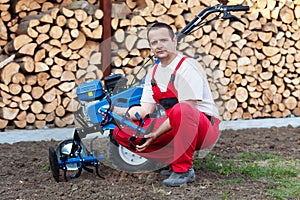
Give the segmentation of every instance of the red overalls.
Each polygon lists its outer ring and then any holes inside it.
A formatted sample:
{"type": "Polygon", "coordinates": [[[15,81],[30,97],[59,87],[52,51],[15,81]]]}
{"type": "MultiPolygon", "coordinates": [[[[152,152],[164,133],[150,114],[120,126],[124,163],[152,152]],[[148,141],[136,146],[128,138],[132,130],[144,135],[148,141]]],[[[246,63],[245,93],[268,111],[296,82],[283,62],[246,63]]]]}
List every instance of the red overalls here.
{"type": "MultiPolygon", "coordinates": [[[[156,138],[143,152],[137,152],[130,148],[130,143],[129,139],[135,132],[126,127],[121,130],[117,128],[113,131],[113,136],[118,143],[136,153],[146,158],[151,159],[170,165],[174,172],[185,172],[192,167],[193,161],[193,157],[195,150],[205,149],[213,145],[217,141],[219,130],[219,120],[215,118],[212,123],[205,114],[189,104],[185,103],[177,103],[173,106],[166,103],[166,118],[157,118],[155,122],[154,129],[158,128],[168,117],[172,129],[156,138]]],[[[175,75],[177,71],[186,57],[183,57],[178,64],[171,76],[166,92],[161,92],[160,88],[158,87],[154,78],[158,65],[155,65],[152,75],[152,81],[151,81],[154,99],[158,104],[169,98],[173,103],[175,97],[177,101],[177,92],[174,86],[175,75]]],[[[145,119],[144,129],[148,126],[153,119],[145,119]]],[[[141,139],[142,138],[137,139],[135,144],[139,144],[141,139]]]]}

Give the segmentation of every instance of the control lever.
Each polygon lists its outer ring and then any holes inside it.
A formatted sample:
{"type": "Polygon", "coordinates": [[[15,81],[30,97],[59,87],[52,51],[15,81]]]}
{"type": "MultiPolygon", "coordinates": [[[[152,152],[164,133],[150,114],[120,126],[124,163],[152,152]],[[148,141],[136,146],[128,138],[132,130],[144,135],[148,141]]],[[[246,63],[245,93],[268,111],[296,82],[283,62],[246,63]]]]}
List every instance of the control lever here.
{"type": "MultiPolygon", "coordinates": [[[[136,113],[135,115],[137,119],[138,119],[140,123],[136,131],[136,134],[135,134],[129,138],[130,142],[130,145],[131,149],[136,150],[136,148],[133,142],[138,138],[141,132],[141,128],[144,124],[144,121],[139,114],[140,113],[136,113]]],[[[144,134],[148,134],[149,133],[153,130],[155,122],[155,118],[150,124],[144,134]]],[[[144,137],[143,136],[139,144],[139,145],[143,145],[146,141],[147,139],[144,137]]]]}
{"type": "Polygon", "coordinates": [[[144,121],[138,112],[137,113],[136,111],[135,116],[139,122],[139,125],[138,126],[135,134],[129,138],[130,142],[130,147],[135,150],[136,148],[133,142],[138,138],[140,134],[140,130],[143,125],[144,125],[144,121]]]}
{"type": "MultiPolygon", "coordinates": [[[[148,127],[145,134],[147,134],[151,132],[152,132],[153,128],[154,128],[155,120],[153,120],[148,127]]],[[[140,143],[140,145],[143,145],[146,141],[147,139],[144,137],[143,137],[140,143]]]]}
{"type": "Polygon", "coordinates": [[[235,16],[226,11],[223,12],[223,17],[221,18],[226,19],[231,19],[229,20],[237,21],[245,25],[246,25],[242,20],[235,16]]]}

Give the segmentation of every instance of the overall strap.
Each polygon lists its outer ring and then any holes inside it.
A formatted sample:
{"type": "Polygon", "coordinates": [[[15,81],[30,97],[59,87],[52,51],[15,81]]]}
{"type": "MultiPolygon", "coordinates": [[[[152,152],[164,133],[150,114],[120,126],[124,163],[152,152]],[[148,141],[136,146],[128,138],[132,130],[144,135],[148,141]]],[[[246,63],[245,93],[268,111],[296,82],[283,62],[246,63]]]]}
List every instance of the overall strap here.
{"type": "MultiPolygon", "coordinates": [[[[189,57],[187,56],[183,56],[185,57],[182,57],[176,67],[171,75],[170,80],[171,83],[174,83],[175,77],[175,75],[177,71],[185,59],[189,57]]],[[[158,65],[157,63],[154,67],[152,74],[151,84],[153,88],[156,84],[156,79],[155,81],[154,76],[157,70],[158,66],[158,65]]]]}
{"type": "Polygon", "coordinates": [[[151,84],[153,88],[156,84],[156,79],[155,81],[154,76],[156,72],[158,65],[157,63],[154,67],[152,74],[151,84]]]}
{"type": "Polygon", "coordinates": [[[177,71],[180,67],[185,59],[189,57],[188,56],[184,56],[184,58],[183,56],[177,65],[174,71],[171,75],[170,82],[173,83],[174,83],[175,77],[177,71]]]}

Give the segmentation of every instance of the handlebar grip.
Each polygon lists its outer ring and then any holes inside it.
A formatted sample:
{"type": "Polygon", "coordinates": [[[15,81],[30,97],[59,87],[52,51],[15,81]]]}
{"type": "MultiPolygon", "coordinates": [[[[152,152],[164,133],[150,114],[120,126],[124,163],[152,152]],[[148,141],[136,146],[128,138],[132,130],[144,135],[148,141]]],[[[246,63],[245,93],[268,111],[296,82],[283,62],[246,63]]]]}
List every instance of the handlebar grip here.
{"type": "Polygon", "coordinates": [[[186,37],[184,36],[186,35],[181,32],[180,32],[176,34],[177,39],[179,42],[182,38],[186,37]]]}
{"type": "Polygon", "coordinates": [[[249,6],[237,5],[232,5],[228,6],[223,6],[224,11],[226,8],[226,11],[234,11],[232,12],[237,11],[247,11],[251,8],[249,6]]]}

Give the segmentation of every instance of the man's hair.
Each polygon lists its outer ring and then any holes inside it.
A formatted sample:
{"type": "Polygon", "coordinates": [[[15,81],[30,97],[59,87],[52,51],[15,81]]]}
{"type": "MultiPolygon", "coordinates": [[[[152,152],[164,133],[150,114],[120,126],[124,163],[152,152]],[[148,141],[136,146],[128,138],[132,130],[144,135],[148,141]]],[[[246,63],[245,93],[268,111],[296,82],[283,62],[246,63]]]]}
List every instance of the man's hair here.
{"type": "Polygon", "coordinates": [[[156,30],[162,28],[166,28],[168,31],[171,38],[172,40],[175,36],[175,35],[172,29],[169,25],[165,23],[158,22],[154,24],[148,29],[147,33],[147,37],[149,41],[149,32],[153,30],[156,30]]]}

